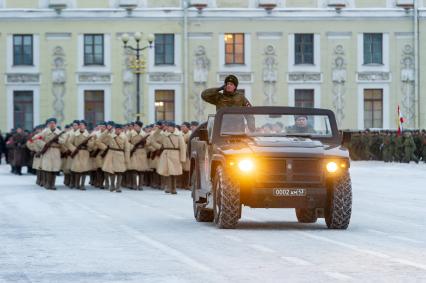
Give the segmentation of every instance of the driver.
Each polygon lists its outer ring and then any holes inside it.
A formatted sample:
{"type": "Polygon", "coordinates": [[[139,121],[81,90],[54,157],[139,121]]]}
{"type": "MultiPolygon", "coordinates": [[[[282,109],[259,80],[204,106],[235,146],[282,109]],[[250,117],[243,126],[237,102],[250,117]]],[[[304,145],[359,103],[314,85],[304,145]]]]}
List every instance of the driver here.
{"type": "Polygon", "coordinates": [[[295,118],[295,124],[286,128],[286,132],[290,134],[298,134],[311,133],[315,133],[315,131],[311,125],[309,125],[308,120],[308,116],[306,115],[296,115],[295,118]]]}

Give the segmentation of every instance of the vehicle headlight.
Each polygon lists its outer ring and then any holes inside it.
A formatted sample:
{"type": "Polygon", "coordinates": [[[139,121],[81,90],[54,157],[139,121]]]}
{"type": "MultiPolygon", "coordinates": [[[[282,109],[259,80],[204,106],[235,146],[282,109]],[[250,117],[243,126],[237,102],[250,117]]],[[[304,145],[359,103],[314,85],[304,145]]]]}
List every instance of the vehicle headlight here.
{"type": "Polygon", "coordinates": [[[332,162],[328,162],[326,165],[326,168],[329,173],[335,173],[338,169],[338,164],[337,166],[336,162],[330,161],[332,162]]]}
{"type": "Polygon", "coordinates": [[[251,172],[254,168],[254,162],[252,160],[248,159],[243,159],[238,162],[238,166],[241,171],[246,173],[251,172]]]}

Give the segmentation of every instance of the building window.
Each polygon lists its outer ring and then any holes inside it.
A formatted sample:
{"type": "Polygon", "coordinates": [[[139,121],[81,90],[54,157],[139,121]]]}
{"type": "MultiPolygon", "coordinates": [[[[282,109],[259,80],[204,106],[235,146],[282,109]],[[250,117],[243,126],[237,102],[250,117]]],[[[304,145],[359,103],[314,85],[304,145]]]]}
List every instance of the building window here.
{"type": "Polygon", "coordinates": [[[174,38],[174,34],[156,34],[155,37],[155,65],[174,65],[174,43],[175,39],[174,38]]]}
{"type": "Polygon", "coordinates": [[[365,89],[364,92],[364,128],[383,128],[383,89],[365,89]]]}
{"type": "Polygon", "coordinates": [[[13,63],[15,66],[22,65],[33,65],[33,36],[31,35],[14,35],[13,38],[13,63]]]}
{"type": "Polygon", "coordinates": [[[365,33],[364,36],[364,64],[383,64],[383,34],[379,33],[365,33]]]}
{"type": "Polygon", "coordinates": [[[156,90],[155,93],[155,119],[156,121],[161,120],[175,121],[175,91],[173,90],[156,90]]]}
{"type": "Polygon", "coordinates": [[[14,127],[21,127],[24,129],[31,130],[34,124],[33,105],[33,91],[14,91],[13,95],[14,123],[14,127]]]}
{"type": "Polygon", "coordinates": [[[314,35],[312,34],[295,34],[295,63],[296,65],[301,64],[314,64],[314,35]]]}
{"type": "Polygon", "coordinates": [[[312,108],[314,107],[314,90],[312,89],[296,89],[295,92],[295,107],[312,108]]]}
{"type": "Polygon", "coordinates": [[[84,65],[104,65],[104,35],[102,34],[88,34],[84,35],[84,65]]]}
{"type": "Polygon", "coordinates": [[[86,90],[84,93],[84,117],[88,124],[89,128],[93,128],[98,122],[104,121],[105,117],[104,110],[104,90],[86,90]]]}
{"type": "Polygon", "coordinates": [[[245,45],[244,38],[244,34],[242,33],[228,33],[224,35],[225,47],[225,64],[243,64],[245,63],[244,58],[245,56],[244,51],[245,45]]]}

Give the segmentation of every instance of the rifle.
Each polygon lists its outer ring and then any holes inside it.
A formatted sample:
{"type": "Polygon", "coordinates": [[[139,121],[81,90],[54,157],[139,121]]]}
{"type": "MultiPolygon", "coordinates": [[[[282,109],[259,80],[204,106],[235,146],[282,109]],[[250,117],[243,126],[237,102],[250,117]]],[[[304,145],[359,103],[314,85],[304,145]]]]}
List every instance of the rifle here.
{"type": "Polygon", "coordinates": [[[104,159],[107,154],[109,150],[109,145],[107,148],[101,155],[102,159],[103,157],[104,159]]]}
{"type": "Polygon", "coordinates": [[[41,154],[45,154],[52,144],[58,141],[59,137],[65,133],[65,131],[62,131],[61,133],[57,135],[44,145],[43,149],[40,152],[41,154]]]}
{"type": "Polygon", "coordinates": [[[96,156],[100,153],[100,149],[97,149],[97,150],[90,152],[90,157],[93,158],[98,157],[96,156]]]}
{"type": "Polygon", "coordinates": [[[74,158],[82,148],[82,147],[86,146],[88,142],[93,136],[89,136],[89,137],[85,139],[82,143],[79,144],[76,148],[71,154],[71,158],[74,158]]]}
{"type": "Polygon", "coordinates": [[[153,160],[157,157],[160,157],[162,153],[164,150],[163,146],[161,149],[153,151],[151,154],[151,160],[153,160]]]}
{"type": "Polygon", "coordinates": [[[148,134],[147,136],[143,138],[137,143],[136,143],[130,153],[130,156],[134,156],[133,155],[141,144],[142,145],[144,146],[146,143],[146,141],[149,136],[148,134]]]}

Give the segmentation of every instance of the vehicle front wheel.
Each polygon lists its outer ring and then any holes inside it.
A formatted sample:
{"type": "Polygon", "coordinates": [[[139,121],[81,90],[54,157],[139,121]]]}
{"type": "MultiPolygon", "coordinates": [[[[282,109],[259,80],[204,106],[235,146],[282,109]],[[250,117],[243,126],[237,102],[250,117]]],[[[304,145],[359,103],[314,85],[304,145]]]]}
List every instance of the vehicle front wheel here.
{"type": "Polygon", "coordinates": [[[197,222],[211,222],[215,219],[214,218],[213,210],[211,209],[204,208],[201,203],[197,203],[198,199],[198,173],[194,172],[191,177],[191,188],[192,192],[193,206],[194,218],[195,218],[197,222]]]}
{"type": "Polygon", "coordinates": [[[351,178],[348,172],[338,177],[335,181],[334,180],[332,191],[329,192],[328,198],[328,202],[327,206],[325,210],[325,219],[328,229],[347,229],[350,221],[352,208],[352,195],[351,178]]]}
{"type": "Polygon", "coordinates": [[[297,219],[299,223],[314,223],[316,222],[318,217],[317,216],[316,209],[298,208],[295,209],[296,213],[297,219]]]}
{"type": "Polygon", "coordinates": [[[226,175],[222,166],[218,166],[216,170],[213,187],[214,215],[214,221],[219,228],[224,229],[233,229],[237,224],[241,216],[240,193],[239,186],[230,180],[226,175]]]}

